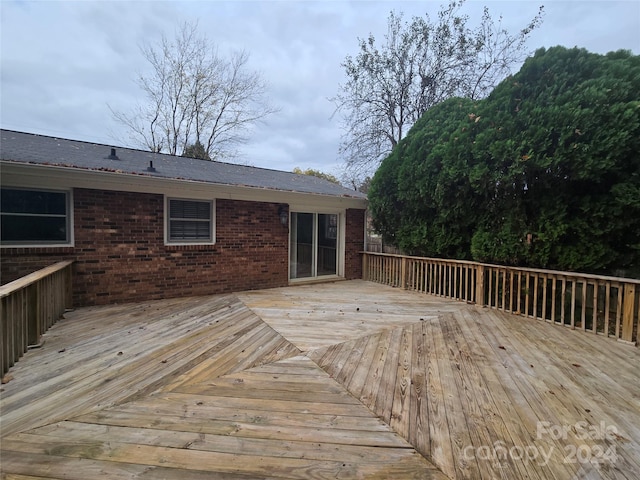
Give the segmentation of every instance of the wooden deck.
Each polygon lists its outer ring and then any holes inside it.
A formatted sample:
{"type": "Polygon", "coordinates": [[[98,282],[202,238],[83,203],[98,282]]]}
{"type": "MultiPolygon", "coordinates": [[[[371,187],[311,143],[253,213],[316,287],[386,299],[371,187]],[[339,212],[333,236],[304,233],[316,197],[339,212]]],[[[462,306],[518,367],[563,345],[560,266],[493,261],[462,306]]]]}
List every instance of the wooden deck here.
{"type": "Polygon", "coordinates": [[[250,292],[234,295],[157,301],[141,304],[77,309],[47,332],[43,348],[31,351],[10,370],[13,380],[2,386],[0,471],[6,479],[79,478],[159,478],[172,479],[325,478],[614,479],[640,478],[640,348],[612,346],[614,341],[493,310],[360,281],[352,281],[250,292]]]}

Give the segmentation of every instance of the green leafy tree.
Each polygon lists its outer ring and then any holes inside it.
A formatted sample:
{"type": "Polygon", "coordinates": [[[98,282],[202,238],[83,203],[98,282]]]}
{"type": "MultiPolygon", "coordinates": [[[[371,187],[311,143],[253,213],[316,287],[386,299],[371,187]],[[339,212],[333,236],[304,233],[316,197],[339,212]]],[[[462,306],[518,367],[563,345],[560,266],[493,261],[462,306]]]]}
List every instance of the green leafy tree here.
{"type": "Polygon", "coordinates": [[[293,173],[313,176],[324,179],[336,184],[340,184],[340,181],[333,175],[329,174],[313,169],[309,168],[305,170],[300,169],[298,166],[293,169],[293,173]]]}
{"type": "Polygon", "coordinates": [[[621,51],[598,56],[585,50],[557,47],[547,50],[541,49],[527,61],[516,75],[505,80],[484,100],[451,99],[429,110],[380,167],[373,180],[369,195],[375,226],[386,238],[410,253],[445,257],[472,258],[480,261],[570,270],[611,271],[617,268],[638,269],[640,256],[640,57],[621,51]]]}
{"type": "Polygon", "coordinates": [[[194,144],[187,145],[181,157],[186,157],[205,160],[212,160],[203,144],[198,141],[197,140],[194,144]]]}

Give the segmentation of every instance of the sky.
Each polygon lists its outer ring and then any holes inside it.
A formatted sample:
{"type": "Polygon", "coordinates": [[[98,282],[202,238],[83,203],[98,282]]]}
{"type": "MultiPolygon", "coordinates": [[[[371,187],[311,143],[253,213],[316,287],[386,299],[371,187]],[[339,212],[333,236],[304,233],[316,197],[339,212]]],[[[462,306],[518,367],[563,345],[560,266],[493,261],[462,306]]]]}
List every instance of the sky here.
{"type": "MultiPolygon", "coordinates": [[[[0,124],[2,128],[118,146],[131,146],[126,129],[114,119],[110,109],[129,113],[142,98],[136,78],[150,69],[140,51],[141,44],[158,42],[163,34],[171,38],[182,22],[198,22],[199,30],[218,46],[220,55],[228,55],[234,50],[244,49],[251,55],[247,67],[261,73],[267,84],[270,101],[279,110],[251,129],[247,143],[241,147],[236,162],[287,171],[311,168],[341,177],[344,164],[338,152],[342,130],[339,116],[334,116],[335,106],[329,99],[335,96],[345,79],[341,64],[347,55],[357,54],[358,39],[373,34],[378,41],[384,39],[389,11],[403,12],[406,18],[428,14],[435,19],[441,1],[370,1],[364,0],[178,1],[90,1],[27,1],[0,0],[0,124]]],[[[504,24],[512,33],[525,26],[544,4],[544,24],[530,36],[528,47],[531,52],[541,47],[578,46],[599,54],[624,48],[640,55],[640,0],[560,1],[469,1],[461,10],[470,16],[472,26],[486,4],[494,17],[502,15],[504,24]]]]}

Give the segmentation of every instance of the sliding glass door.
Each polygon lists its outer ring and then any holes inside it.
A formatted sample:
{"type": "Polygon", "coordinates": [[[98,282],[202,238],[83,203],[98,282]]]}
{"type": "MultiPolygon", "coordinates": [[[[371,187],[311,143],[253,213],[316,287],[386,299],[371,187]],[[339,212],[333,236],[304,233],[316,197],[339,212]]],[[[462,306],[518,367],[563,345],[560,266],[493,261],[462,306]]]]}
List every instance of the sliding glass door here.
{"type": "Polygon", "coordinates": [[[290,278],[295,279],[331,275],[337,274],[338,257],[337,250],[339,234],[338,214],[327,214],[292,212],[290,230],[290,278]]]}

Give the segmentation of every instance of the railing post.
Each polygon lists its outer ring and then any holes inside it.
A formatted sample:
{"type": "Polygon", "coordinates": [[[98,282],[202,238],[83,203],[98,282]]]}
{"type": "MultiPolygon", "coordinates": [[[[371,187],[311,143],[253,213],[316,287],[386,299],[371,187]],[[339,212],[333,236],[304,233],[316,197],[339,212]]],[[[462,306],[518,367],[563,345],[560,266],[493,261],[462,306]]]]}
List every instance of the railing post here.
{"type": "Polygon", "coordinates": [[[484,284],[485,270],[484,266],[480,265],[476,265],[476,295],[475,304],[481,306],[485,307],[484,297],[485,299],[485,288],[484,284]]]}
{"type": "Polygon", "coordinates": [[[402,289],[406,289],[406,282],[407,262],[407,257],[403,256],[401,260],[401,285],[400,285],[402,289]]]}
{"type": "Polygon", "coordinates": [[[633,326],[635,298],[635,294],[636,286],[632,284],[625,284],[623,307],[622,330],[621,337],[622,341],[633,342],[633,326]]]}
{"type": "Polygon", "coordinates": [[[73,264],[69,264],[65,270],[65,294],[64,305],[65,309],[69,310],[73,309],[73,269],[73,264]]]}
{"type": "Polygon", "coordinates": [[[363,252],[362,263],[362,279],[366,281],[370,280],[369,279],[368,264],[368,254],[365,252],[363,252]]]}
{"type": "Polygon", "coordinates": [[[41,334],[40,318],[42,309],[41,300],[41,286],[38,282],[24,289],[24,295],[25,305],[23,305],[23,311],[26,312],[26,323],[27,345],[35,345],[39,343],[41,334]]]}

